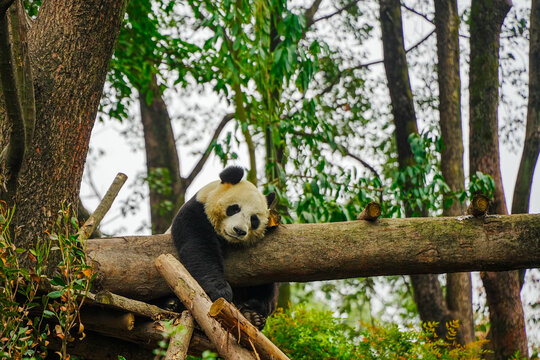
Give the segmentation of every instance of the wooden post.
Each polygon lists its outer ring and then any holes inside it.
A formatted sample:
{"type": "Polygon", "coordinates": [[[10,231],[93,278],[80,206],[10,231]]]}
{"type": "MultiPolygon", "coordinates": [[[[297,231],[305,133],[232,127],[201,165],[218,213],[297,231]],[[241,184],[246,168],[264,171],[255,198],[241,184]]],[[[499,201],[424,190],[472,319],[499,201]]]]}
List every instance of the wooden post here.
{"type": "Polygon", "coordinates": [[[223,298],[219,298],[214,302],[210,308],[209,315],[220,323],[227,331],[235,336],[240,343],[249,348],[254,348],[260,359],[275,360],[289,360],[289,358],[278,348],[261,332],[247,320],[237,308],[223,298]]]}
{"type": "Polygon", "coordinates": [[[193,333],[194,327],[194,322],[193,317],[189,311],[184,311],[181,316],[180,321],[178,325],[182,327],[181,329],[176,331],[170,339],[169,344],[164,360],[184,360],[187,355],[191,338],[193,333]]]}
{"type": "Polygon", "coordinates": [[[366,206],[362,212],[357,216],[357,220],[362,220],[375,221],[381,214],[382,209],[380,204],[375,202],[371,202],[366,205],[366,206]]]}
{"type": "Polygon", "coordinates": [[[486,196],[482,194],[477,194],[475,195],[474,195],[467,209],[467,214],[472,215],[475,217],[481,217],[486,215],[487,213],[490,202],[490,199],[486,196]]]}
{"type": "Polygon", "coordinates": [[[161,254],[155,261],[155,266],[173,291],[192,314],[196,321],[216,347],[220,355],[227,360],[254,360],[255,358],[249,351],[241,347],[221,326],[216,320],[208,316],[211,304],[210,299],[200,286],[193,278],[181,263],[170,254],[161,254]]]}

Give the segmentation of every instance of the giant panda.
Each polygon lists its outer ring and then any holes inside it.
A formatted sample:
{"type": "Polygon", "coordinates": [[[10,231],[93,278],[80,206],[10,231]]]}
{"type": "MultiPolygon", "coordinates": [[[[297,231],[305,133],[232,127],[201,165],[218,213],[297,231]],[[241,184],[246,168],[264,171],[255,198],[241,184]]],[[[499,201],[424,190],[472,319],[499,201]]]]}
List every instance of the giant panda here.
{"type": "Polygon", "coordinates": [[[231,166],[223,170],[219,175],[220,179],[205,186],[193,197],[181,207],[174,219],[171,230],[172,238],[181,262],[213,301],[221,297],[233,302],[251,323],[261,329],[265,326],[266,318],[274,312],[277,299],[277,284],[273,283],[247,287],[231,287],[225,278],[223,261],[230,246],[249,246],[263,238],[269,218],[269,208],[275,199],[275,193],[270,193],[266,197],[250,182],[243,180],[244,171],[241,167],[231,166]]]}

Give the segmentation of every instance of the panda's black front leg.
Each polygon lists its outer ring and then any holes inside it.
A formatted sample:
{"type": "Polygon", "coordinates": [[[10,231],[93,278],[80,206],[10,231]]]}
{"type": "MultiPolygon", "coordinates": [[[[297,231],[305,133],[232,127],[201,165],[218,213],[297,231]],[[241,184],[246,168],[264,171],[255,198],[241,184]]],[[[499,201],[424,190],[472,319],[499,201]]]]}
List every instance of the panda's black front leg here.
{"type": "Polygon", "coordinates": [[[221,246],[217,238],[208,238],[204,239],[186,239],[191,241],[186,241],[179,247],[178,251],[180,260],[186,268],[208,295],[213,302],[222,296],[228,301],[232,301],[233,295],[232,289],[228,282],[225,280],[223,268],[223,258],[221,246]]]}

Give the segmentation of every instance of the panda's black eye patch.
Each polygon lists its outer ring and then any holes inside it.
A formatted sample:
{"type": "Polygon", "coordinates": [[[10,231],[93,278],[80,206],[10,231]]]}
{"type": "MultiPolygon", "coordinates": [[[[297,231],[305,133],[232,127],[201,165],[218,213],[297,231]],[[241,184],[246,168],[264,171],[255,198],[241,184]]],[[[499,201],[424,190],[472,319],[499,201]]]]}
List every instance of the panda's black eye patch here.
{"type": "Polygon", "coordinates": [[[260,221],[257,215],[252,215],[250,219],[251,221],[251,228],[254,230],[258,228],[260,224],[260,221]]]}
{"type": "Polygon", "coordinates": [[[232,205],[228,206],[226,210],[226,214],[227,216],[231,216],[235,214],[240,212],[240,206],[237,204],[232,205]]]}

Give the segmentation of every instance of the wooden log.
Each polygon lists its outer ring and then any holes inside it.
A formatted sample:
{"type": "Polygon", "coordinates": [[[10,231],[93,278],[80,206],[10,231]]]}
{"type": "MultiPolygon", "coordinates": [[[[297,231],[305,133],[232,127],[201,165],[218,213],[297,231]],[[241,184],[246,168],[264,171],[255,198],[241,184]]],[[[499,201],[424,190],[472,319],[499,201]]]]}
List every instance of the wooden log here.
{"type": "Polygon", "coordinates": [[[245,347],[248,348],[253,347],[260,358],[267,360],[289,360],[289,358],[278,348],[261,332],[247,320],[239,310],[223,298],[218,298],[212,305],[209,311],[209,315],[215,319],[245,347]]]}
{"type": "Polygon", "coordinates": [[[357,220],[362,220],[375,221],[381,215],[382,209],[380,204],[376,202],[371,202],[366,205],[366,206],[361,213],[357,215],[357,220]]]}
{"type": "Polygon", "coordinates": [[[150,318],[155,320],[158,319],[167,319],[179,317],[181,314],[162,309],[157,306],[137,300],[131,299],[118,295],[112,293],[108,291],[100,291],[89,298],[95,303],[102,304],[133,313],[136,315],[150,318]]]}
{"type": "Polygon", "coordinates": [[[234,360],[255,359],[253,355],[247,350],[238,345],[234,340],[220,325],[217,321],[209,317],[208,314],[211,304],[210,300],[204,291],[179,261],[170,254],[161,254],[155,261],[155,266],[174,292],[192,314],[200,326],[217,349],[219,354],[227,360],[234,360]]]}
{"type": "Polygon", "coordinates": [[[104,327],[114,329],[132,331],[135,325],[135,317],[133,313],[127,313],[109,309],[101,309],[94,307],[83,307],[80,314],[82,323],[87,327],[89,326],[95,328],[104,327]]]}
{"type": "Polygon", "coordinates": [[[482,217],[486,215],[489,207],[490,201],[490,199],[486,196],[482,194],[477,194],[475,195],[474,195],[467,209],[467,214],[472,215],[476,217],[482,217]]]}
{"type": "MultiPolygon", "coordinates": [[[[271,282],[310,281],[368,276],[458,272],[473,271],[502,271],[514,269],[540,267],[540,214],[521,214],[515,215],[487,216],[481,219],[467,216],[451,217],[391,219],[382,218],[374,222],[356,221],[320,224],[303,224],[281,225],[252,247],[230,249],[224,264],[226,278],[231,285],[240,286],[253,285],[271,282]]],[[[149,299],[170,294],[170,290],[153,265],[153,260],[163,252],[177,253],[169,234],[160,235],[88,240],[87,251],[89,258],[93,260],[99,278],[93,283],[116,294],[139,299],[149,299]]]]}
{"type": "Polygon", "coordinates": [[[189,346],[194,329],[194,321],[193,317],[189,311],[184,311],[179,321],[178,326],[181,326],[181,329],[176,331],[170,339],[169,344],[164,360],[183,360],[186,358],[189,348],[189,346]]]}
{"type": "MultiPolygon", "coordinates": [[[[166,328],[164,321],[136,321],[132,330],[122,329],[108,326],[91,320],[89,323],[84,323],[86,329],[98,333],[107,337],[110,337],[142,346],[147,349],[155,349],[159,347],[158,342],[164,339],[163,334],[166,328]]],[[[215,347],[209,340],[200,330],[194,330],[190,340],[188,354],[195,356],[200,356],[206,350],[216,352],[215,347]]]]}

